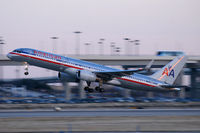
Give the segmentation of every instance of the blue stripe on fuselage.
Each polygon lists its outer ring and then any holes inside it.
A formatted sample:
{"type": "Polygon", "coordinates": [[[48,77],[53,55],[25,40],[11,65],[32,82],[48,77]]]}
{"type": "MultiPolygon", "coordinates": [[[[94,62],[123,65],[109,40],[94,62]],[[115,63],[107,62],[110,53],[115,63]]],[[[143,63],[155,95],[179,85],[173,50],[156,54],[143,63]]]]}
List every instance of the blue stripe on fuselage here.
{"type": "MultiPolygon", "coordinates": [[[[90,70],[97,71],[111,71],[109,70],[115,71],[113,70],[118,70],[120,69],[116,69],[112,68],[97,64],[81,60],[71,58],[62,56],[55,54],[50,53],[38,50],[36,50],[28,48],[24,48],[20,49],[15,49],[21,52],[18,53],[21,53],[26,54],[30,56],[31,55],[39,57],[37,58],[43,57],[41,58],[45,58],[45,60],[50,60],[48,59],[54,60],[58,62],[62,62],[64,64],[68,63],[68,67],[71,63],[71,65],[76,66],[76,68],[86,68],[90,70]]],[[[132,81],[143,84],[144,85],[155,86],[161,82],[157,81],[156,81],[147,76],[142,75],[138,74],[135,74],[130,76],[125,76],[121,78],[119,78],[128,81],[132,81]]],[[[15,52],[15,51],[16,50],[12,51],[15,52]]],[[[52,60],[51,63],[53,63],[52,60]]]]}

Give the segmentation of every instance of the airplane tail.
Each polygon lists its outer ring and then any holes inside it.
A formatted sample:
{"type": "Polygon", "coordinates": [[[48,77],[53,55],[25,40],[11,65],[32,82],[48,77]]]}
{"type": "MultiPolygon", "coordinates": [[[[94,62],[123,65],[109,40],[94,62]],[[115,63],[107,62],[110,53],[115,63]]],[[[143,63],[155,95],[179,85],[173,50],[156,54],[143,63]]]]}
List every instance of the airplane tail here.
{"type": "Polygon", "coordinates": [[[179,74],[183,68],[187,60],[187,59],[186,55],[181,55],[175,58],[170,62],[158,71],[156,72],[152,75],[150,77],[164,82],[172,85],[179,74]]]}

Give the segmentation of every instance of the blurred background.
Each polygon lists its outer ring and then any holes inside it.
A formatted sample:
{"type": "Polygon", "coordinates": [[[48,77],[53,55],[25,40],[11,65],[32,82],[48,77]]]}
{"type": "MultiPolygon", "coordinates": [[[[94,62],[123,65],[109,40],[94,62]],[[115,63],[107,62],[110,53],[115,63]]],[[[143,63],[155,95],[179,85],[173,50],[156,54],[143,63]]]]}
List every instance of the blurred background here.
{"type": "MultiPolygon", "coordinates": [[[[57,132],[61,133],[81,132],[94,133],[95,131],[102,132],[116,132],[120,133],[129,132],[169,132],[200,132],[200,43],[200,0],[0,0],[0,132],[57,132]],[[86,93],[83,89],[86,84],[85,82],[73,83],[60,80],[57,72],[33,66],[29,66],[29,75],[24,76],[25,66],[19,63],[13,62],[6,57],[7,53],[12,51],[17,48],[31,48],[93,62],[124,70],[145,67],[153,58],[154,62],[150,71],[140,73],[147,75],[151,74],[156,71],[177,56],[185,53],[188,57],[186,65],[175,82],[175,85],[189,86],[176,91],[160,92],[139,91],[108,85],[103,85],[106,91],[103,93],[86,93]]],[[[97,86],[97,84],[92,82],[91,87],[97,86]]]]}
{"type": "MultiPolygon", "coordinates": [[[[67,94],[63,88],[63,83],[57,80],[57,72],[35,67],[30,65],[30,76],[24,76],[24,66],[18,65],[6,65],[7,59],[6,54],[11,51],[17,48],[31,48],[73,57],[99,63],[122,69],[129,69],[144,66],[153,58],[162,63],[153,65],[152,73],[177,55],[184,53],[190,57],[185,68],[177,82],[177,84],[187,85],[191,87],[182,92],[162,93],[152,93],[133,91],[126,91],[122,88],[110,86],[105,86],[109,90],[104,94],[79,94],[78,84],[70,83],[73,92],[68,99],[74,99],[70,102],[83,102],[75,99],[84,99],[90,97],[96,99],[101,98],[102,101],[93,101],[97,102],[118,101],[128,101],[132,102],[139,101],[188,101],[198,101],[199,96],[200,82],[199,70],[200,32],[200,0],[169,0],[165,1],[161,0],[101,0],[42,0],[0,0],[0,59],[1,97],[7,96],[10,97],[42,97],[41,101],[34,101],[35,103],[44,102],[46,98],[52,98],[52,101],[46,102],[60,102],[55,98],[64,98],[59,100],[64,102],[67,94]],[[119,64],[115,63],[119,60],[123,60],[119,64]],[[130,63],[122,62],[128,59],[130,63]],[[141,63],[144,59],[147,62],[141,63]],[[103,62],[106,58],[108,62],[103,62]],[[111,97],[108,101],[107,97],[111,97]]],[[[27,102],[34,102],[32,99],[27,102]]]]}

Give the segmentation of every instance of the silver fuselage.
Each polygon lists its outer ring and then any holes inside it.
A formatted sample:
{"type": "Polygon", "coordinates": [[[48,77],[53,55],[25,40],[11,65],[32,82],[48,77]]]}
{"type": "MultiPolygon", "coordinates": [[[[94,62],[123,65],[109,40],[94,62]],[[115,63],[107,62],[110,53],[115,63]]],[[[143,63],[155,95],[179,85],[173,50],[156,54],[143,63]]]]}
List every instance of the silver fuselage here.
{"type": "MultiPolygon", "coordinates": [[[[27,62],[28,64],[53,70],[60,72],[69,73],[74,71],[75,72],[78,70],[86,70],[94,72],[97,71],[110,71],[119,70],[114,68],[113,68],[102,65],[97,64],[67,57],[50,53],[42,51],[32,49],[28,49],[24,48],[25,49],[19,49],[22,51],[18,52],[14,52],[16,51],[10,52],[7,56],[12,60],[22,62],[27,62]]],[[[106,82],[105,83],[125,88],[138,90],[159,91],[166,91],[166,89],[159,86],[162,85],[166,85],[165,83],[158,80],[152,78],[148,76],[135,73],[135,74],[128,76],[118,77],[106,82]]]]}

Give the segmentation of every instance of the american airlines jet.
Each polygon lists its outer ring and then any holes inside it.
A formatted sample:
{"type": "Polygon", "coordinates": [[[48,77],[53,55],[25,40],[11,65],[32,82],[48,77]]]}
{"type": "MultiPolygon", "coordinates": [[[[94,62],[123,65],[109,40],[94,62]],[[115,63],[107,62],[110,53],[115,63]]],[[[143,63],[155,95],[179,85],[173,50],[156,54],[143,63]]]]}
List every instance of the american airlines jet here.
{"type": "Polygon", "coordinates": [[[165,66],[150,76],[142,75],[135,72],[143,71],[149,68],[153,64],[151,63],[145,68],[141,68],[134,70],[121,70],[85,61],[71,58],[59,55],[38,50],[27,48],[20,48],[8,53],[7,57],[14,61],[24,62],[25,66],[25,75],[28,75],[28,64],[49,69],[53,70],[58,71],[59,78],[63,81],[69,82],[73,82],[86,81],[87,85],[84,89],[85,91],[92,92],[95,90],[99,92],[104,92],[104,88],[102,88],[102,84],[108,84],[130,89],[142,90],[149,91],[160,91],[179,90],[178,86],[173,85],[174,82],[187,60],[185,55],[182,55],[175,58],[165,66]],[[91,82],[97,82],[100,84],[94,89],[90,87],[91,82]]]}

